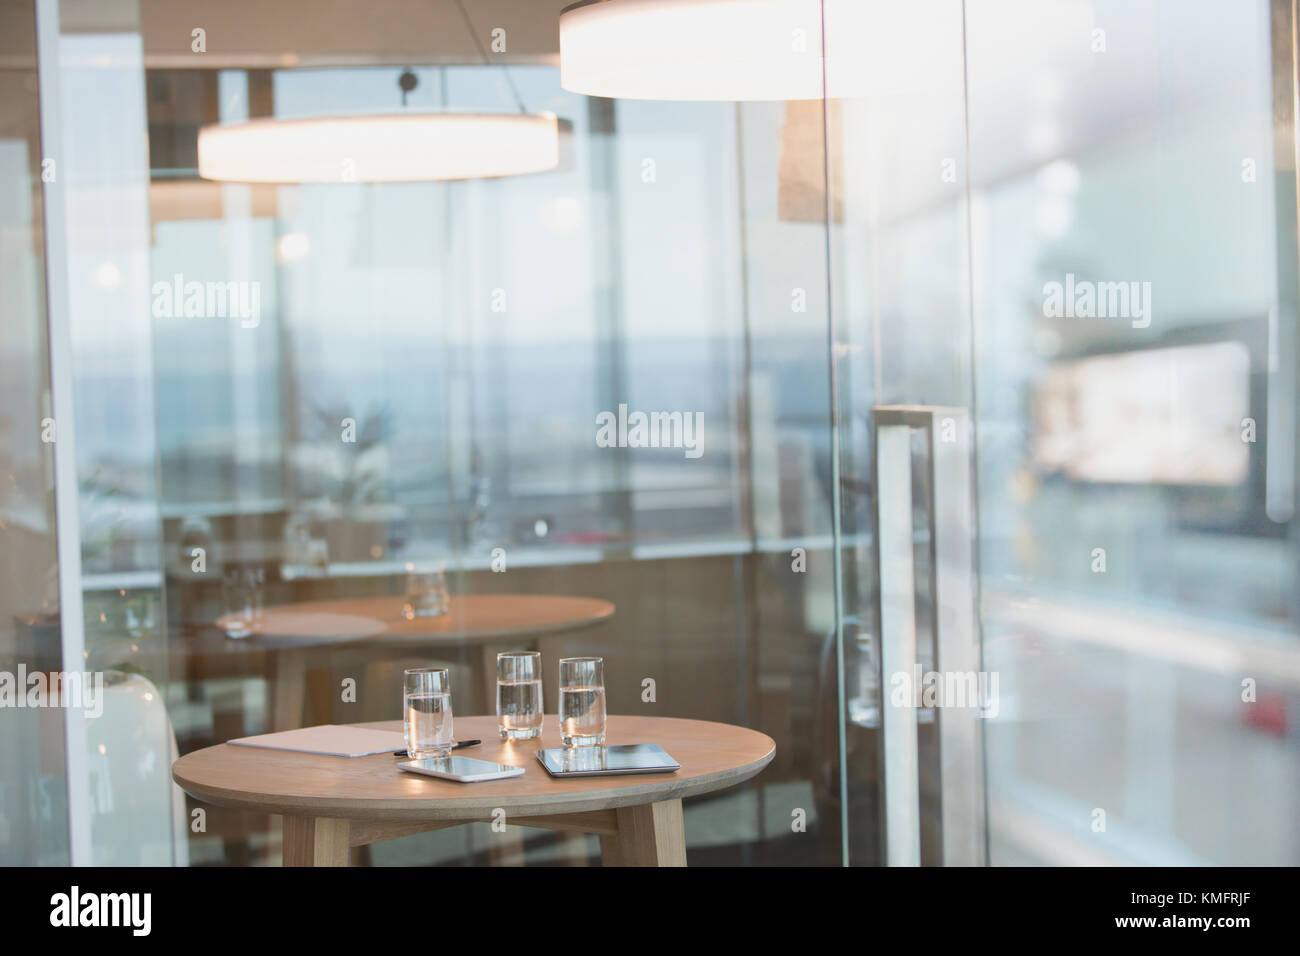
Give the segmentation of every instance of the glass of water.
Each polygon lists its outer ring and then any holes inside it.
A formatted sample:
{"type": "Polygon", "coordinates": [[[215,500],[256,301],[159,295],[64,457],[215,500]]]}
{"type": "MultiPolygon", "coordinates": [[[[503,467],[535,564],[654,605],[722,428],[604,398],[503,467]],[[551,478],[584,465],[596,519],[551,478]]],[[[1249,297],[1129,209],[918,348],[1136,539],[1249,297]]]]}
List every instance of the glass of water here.
{"type": "Polygon", "coordinates": [[[440,564],[429,566],[418,566],[409,562],[406,566],[407,575],[406,600],[403,609],[403,616],[409,620],[419,617],[439,616],[448,612],[450,608],[450,601],[444,567],[440,564]]]}
{"type": "Polygon", "coordinates": [[[259,568],[233,567],[227,570],[223,578],[223,597],[225,613],[221,621],[227,636],[233,639],[242,639],[255,632],[262,620],[264,599],[264,572],[259,568]]]}
{"type": "Polygon", "coordinates": [[[606,738],[606,707],[603,671],[603,659],[598,657],[562,658],[559,663],[559,718],[562,743],[568,747],[603,746],[606,738]]]}
{"type": "Polygon", "coordinates": [[[497,687],[497,711],[500,737],[504,739],[528,739],[540,736],[543,719],[543,695],[540,669],[541,657],[540,652],[504,652],[497,655],[498,674],[497,687]]]}
{"type": "Polygon", "coordinates": [[[420,668],[404,670],[404,733],[407,752],[411,758],[444,757],[449,755],[454,743],[453,720],[448,670],[444,668],[420,668]]]}

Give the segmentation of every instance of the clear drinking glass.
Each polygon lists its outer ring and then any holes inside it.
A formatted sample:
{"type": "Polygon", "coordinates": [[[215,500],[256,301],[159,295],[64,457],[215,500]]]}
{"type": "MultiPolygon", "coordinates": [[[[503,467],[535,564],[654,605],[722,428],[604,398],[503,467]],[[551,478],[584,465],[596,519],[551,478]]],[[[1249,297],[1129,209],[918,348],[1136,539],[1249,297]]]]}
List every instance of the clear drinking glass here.
{"type": "Polygon", "coordinates": [[[420,668],[404,670],[404,733],[408,755],[413,758],[445,757],[450,754],[454,741],[453,720],[448,670],[444,668],[420,668]]]}
{"type": "Polygon", "coordinates": [[[541,656],[539,652],[504,652],[497,655],[498,674],[497,689],[497,711],[500,737],[504,739],[528,739],[540,736],[543,719],[543,696],[541,676],[541,656]]]}
{"type": "Polygon", "coordinates": [[[569,747],[604,746],[606,735],[606,707],[603,671],[603,659],[598,657],[562,658],[559,663],[559,719],[562,744],[569,747]]]}
{"type": "Polygon", "coordinates": [[[450,603],[444,568],[441,564],[421,567],[409,562],[406,566],[407,576],[406,599],[402,614],[407,618],[439,616],[448,612],[450,603]]]}
{"type": "Polygon", "coordinates": [[[224,613],[221,622],[227,636],[235,640],[251,635],[262,622],[264,604],[264,575],[261,569],[235,567],[227,570],[223,578],[223,595],[224,613]]]}

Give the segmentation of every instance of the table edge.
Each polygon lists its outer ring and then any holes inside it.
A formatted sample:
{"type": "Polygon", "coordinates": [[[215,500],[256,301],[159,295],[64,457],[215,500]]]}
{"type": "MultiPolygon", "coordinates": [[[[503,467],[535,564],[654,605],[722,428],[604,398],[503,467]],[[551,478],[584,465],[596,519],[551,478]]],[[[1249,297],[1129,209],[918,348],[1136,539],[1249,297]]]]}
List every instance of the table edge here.
{"type": "Polygon", "coordinates": [[[599,791],[535,796],[517,802],[499,795],[440,799],[436,805],[416,804],[409,798],[372,800],[359,804],[356,797],[287,797],[283,795],[250,796],[247,792],[197,783],[178,772],[177,766],[190,755],[181,756],[171,764],[171,780],[192,798],[217,806],[284,815],[363,820],[439,821],[444,820],[470,821],[488,819],[494,809],[504,807],[515,816],[556,815],[632,806],[697,796],[730,788],[752,779],[771,763],[775,755],[775,741],[768,735],[750,728],[743,728],[766,739],[766,752],[751,762],[709,774],[680,779],[668,774],[638,776],[635,783],[599,791]]]}
{"type": "MultiPolygon", "coordinates": [[[[613,619],[617,613],[617,604],[602,598],[582,598],[606,605],[598,616],[538,625],[524,625],[477,631],[467,634],[454,632],[449,634],[436,633],[394,634],[384,631],[367,635],[349,635],[321,638],[315,636],[287,635],[281,633],[255,631],[250,634],[259,643],[247,645],[247,649],[276,653],[287,651],[360,647],[405,649],[412,645],[460,645],[473,646],[501,641],[524,640],[580,631],[596,627],[613,619]]],[[[536,597],[531,595],[509,592],[501,596],[512,597],[536,597]]],[[[218,631],[224,615],[210,623],[218,631]]]]}

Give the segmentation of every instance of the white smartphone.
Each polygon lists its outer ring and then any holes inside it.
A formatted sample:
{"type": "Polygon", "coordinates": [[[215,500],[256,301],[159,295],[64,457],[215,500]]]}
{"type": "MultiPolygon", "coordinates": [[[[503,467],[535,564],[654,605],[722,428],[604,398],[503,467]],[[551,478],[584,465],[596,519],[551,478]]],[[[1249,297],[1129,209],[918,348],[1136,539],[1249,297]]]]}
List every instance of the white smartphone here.
{"type": "Polygon", "coordinates": [[[523,767],[489,762],[468,757],[456,756],[421,758],[398,763],[398,768],[404,771],[462,782],[478,782],[519,776],[525,772],[523,767]]]}

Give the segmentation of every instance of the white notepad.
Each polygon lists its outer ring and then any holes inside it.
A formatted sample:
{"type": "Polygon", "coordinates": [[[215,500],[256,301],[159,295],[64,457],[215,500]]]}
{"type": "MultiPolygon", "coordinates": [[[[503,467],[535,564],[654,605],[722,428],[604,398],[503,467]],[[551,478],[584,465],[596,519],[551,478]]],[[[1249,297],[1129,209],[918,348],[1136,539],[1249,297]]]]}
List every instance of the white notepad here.
{"type": "Polygon", "coordinates": [[[235,745],[346,757],[352,757],[395,752],[405,746],[404,735],[399,731],[386,731],[340,725],[322,725],[236,739],[227,742],[235,745]]]}

